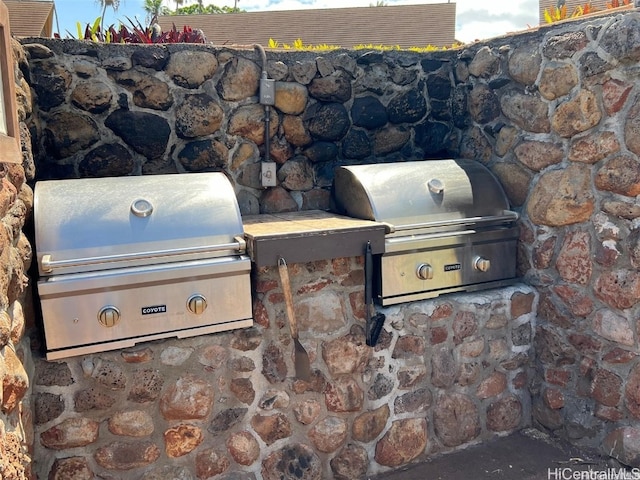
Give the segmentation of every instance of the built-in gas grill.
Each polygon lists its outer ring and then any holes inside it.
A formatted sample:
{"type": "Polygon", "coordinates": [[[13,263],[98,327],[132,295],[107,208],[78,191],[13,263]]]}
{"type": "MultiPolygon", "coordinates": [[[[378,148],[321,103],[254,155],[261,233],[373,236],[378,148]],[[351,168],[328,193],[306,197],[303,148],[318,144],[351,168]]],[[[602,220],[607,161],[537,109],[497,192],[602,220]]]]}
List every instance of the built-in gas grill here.
{"type": "Polygon", "coordinates": [[[353,217],[383,222],[387,225],[384,253],[374,257],[374,272],[375,294],[379,302],[385,305],[434,297],[449,292],[491,288],[511,283],[516,275],[517,213],[510,210],[508,201],[500,184],[487,168],[475,160],[447,159],[338,167],[335,172],[334,195],[337,211],[353,217]]]}
{"type": "Polygon", "coordinates": [[[139,342],[169,337],[180,338],[251,326],[253,322],[250,283],[250,259],[245,253],[242,221],[233,188],[223,173],[205,173],[43,181],[37,183],[34,192],[35,237],[39,275],[38,286],[48,358],[53,359],[131,346],[139,342]]]}

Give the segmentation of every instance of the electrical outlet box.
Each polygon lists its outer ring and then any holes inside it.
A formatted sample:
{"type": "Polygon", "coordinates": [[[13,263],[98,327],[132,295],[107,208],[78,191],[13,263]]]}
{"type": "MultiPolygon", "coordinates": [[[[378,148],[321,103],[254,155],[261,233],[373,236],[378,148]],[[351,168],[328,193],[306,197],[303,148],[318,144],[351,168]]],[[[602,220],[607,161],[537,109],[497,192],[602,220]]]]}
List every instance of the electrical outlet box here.
{"type": "Polygon", "coordinates": [[[275,187],[277,183],[276,172],[276,162],[263,162],[261,166],[261,183],[263,187],[275,187]]]}
{"type": "Polygon", "coordinates": [[[275,80],[266,78],[260,78],[260,89],[259,93],[260,99],[260,104],[265,105],[273,106],[275,103],[275,80]]]}

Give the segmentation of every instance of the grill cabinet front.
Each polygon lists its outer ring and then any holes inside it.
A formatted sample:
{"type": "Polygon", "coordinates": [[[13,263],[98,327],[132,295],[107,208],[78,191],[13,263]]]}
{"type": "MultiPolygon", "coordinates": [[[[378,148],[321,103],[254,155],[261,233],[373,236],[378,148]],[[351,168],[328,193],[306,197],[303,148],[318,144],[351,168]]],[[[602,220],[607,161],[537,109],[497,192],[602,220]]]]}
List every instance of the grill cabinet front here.
{"type": "Polygon", "coordinates": [[[184,174],[42,181],[37,183],[34,192],[35,239],[39,274],[38,286],[48,358],[52,359],[128,347],[140,342],[169,337],[180,338],[251,326],[250,260],[245,254],[242,220],[232,186],[222,173],[184,174]]]}
{"type": "Polygon", "coordinates": [[[376,257],[374,262],[376,295],[380,303],[387,305],[434,297],[447,292],[486,289],[511,283],[516,275],[517,213],[510,210],[508,201],[498,181],[485,166],[476,161],[460,159],[445,159],[338,167],[335,172],[333,191],[337,211],[353,217],[383,222],[387,228],[384,253],[376,257]]]}

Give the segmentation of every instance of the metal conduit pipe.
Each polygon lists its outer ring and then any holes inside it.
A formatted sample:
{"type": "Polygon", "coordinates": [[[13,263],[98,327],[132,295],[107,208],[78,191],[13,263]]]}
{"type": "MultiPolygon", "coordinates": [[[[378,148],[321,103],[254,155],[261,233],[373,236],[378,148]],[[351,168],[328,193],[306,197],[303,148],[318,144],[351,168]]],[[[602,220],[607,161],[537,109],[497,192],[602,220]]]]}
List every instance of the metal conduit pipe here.
{"type": "Polygon", "coordinates": [[[270,119],[271,107],[275,102],[275,81],[269,78],[266,70],[267,64],[266,52],[261,45],[255,43],[254,47],[260,55],[261,59],[261,67],[262,69],[259,88],[259,100],[260,104],[264,105],[264,121],[265,127],[264,140],[265,148],[264,159],[261,170],[261,183],[264,188],[276,186],[276,172],[275,163],[270,160],[270,119]]]}

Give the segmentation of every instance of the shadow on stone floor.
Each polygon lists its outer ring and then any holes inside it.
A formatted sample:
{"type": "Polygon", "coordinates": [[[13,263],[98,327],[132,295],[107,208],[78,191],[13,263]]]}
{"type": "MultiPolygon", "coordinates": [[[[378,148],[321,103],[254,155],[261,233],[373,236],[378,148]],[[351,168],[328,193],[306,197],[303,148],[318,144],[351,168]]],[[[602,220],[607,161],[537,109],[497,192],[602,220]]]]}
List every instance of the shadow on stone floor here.
{"type": "Polygon", "coordinates": [[[608,472],[609,476],[603,477],[593,473],[593,478],[640,478],[640,474],[634,477],[629,470],[628,476],[611,476],[620,473],[622,467],[613,465],[614,461],[595,454],[587,453],[554,439],[536,429],[526,429],[505,437],[498,438],[481,445],[472,446],[460,451],[443,455],[427,462],[410,466],[405,469],[369,477],[369,480],[537,480],[560,480],[578,478],[591,478],[588,473],[576,473],[591,470],[597,472],[608,472]]]}

